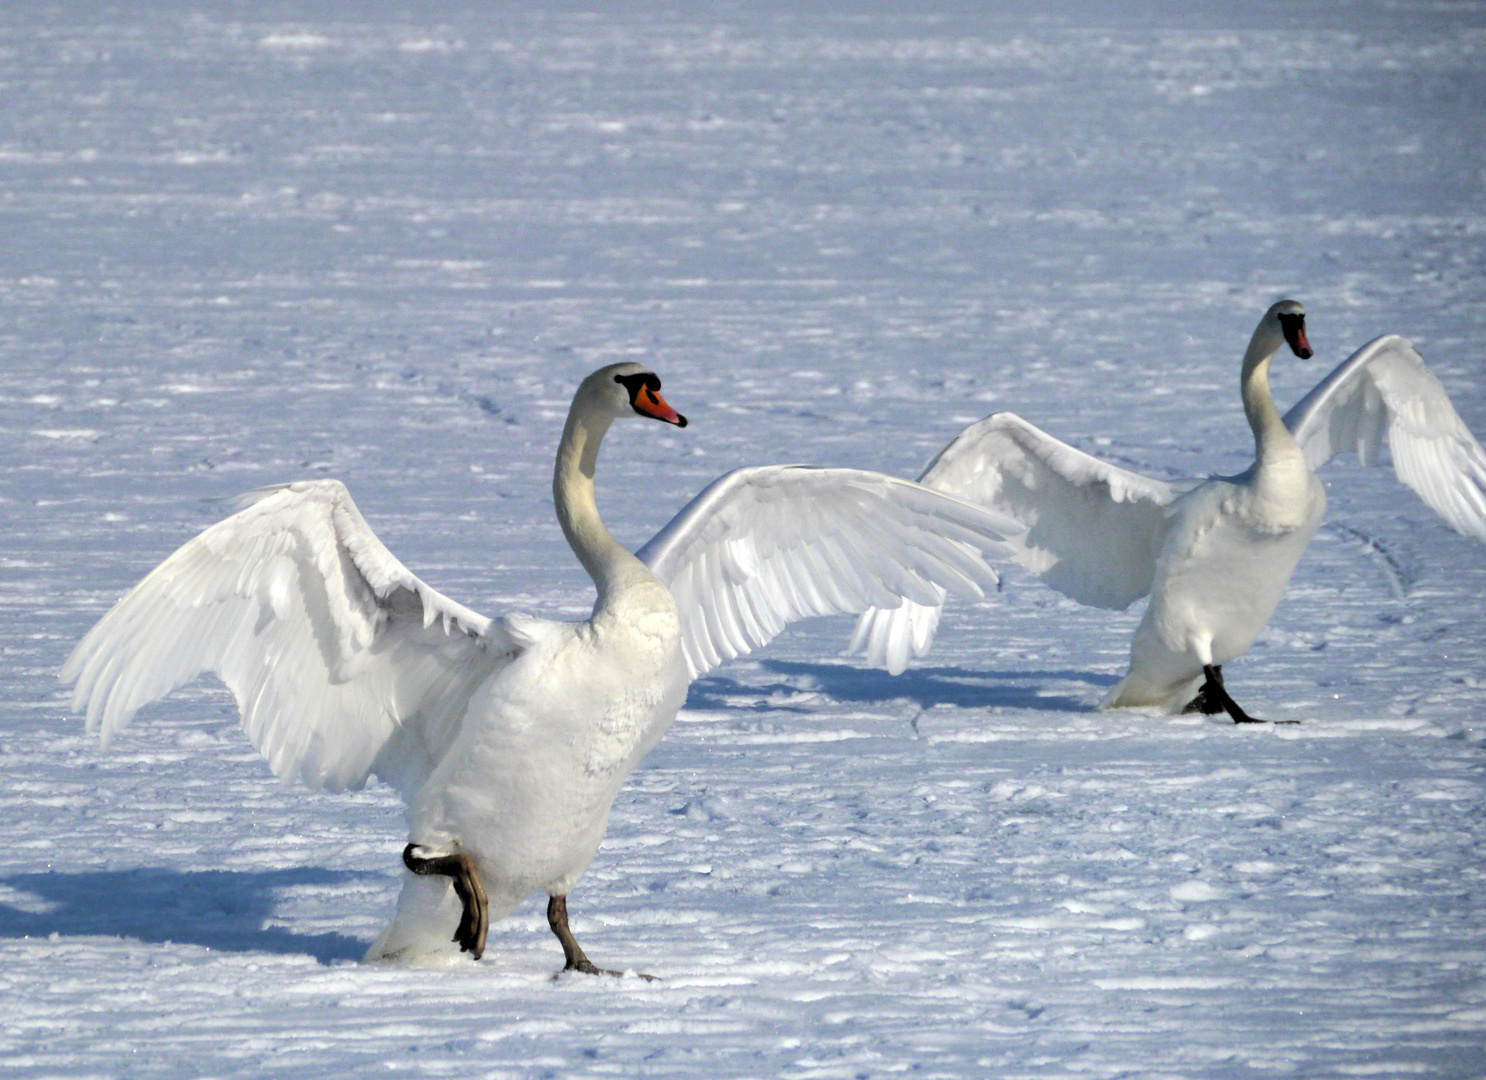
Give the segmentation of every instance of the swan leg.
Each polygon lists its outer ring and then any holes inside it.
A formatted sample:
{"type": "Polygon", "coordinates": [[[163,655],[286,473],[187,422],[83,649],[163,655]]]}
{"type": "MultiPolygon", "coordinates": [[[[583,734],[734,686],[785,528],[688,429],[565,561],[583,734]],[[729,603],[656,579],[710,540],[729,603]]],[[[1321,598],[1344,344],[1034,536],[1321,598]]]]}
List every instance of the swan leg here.
{"type": "Polygon", "coordinates": [[[1233,719],[1234,723],[1267,723],[1263,719],[1251,717],[1235,702],[1225,689],[1220,665],[1208,665],[1203,667],[1206,679],[1194,700],[1182,709],[1183,714],[1198,711],[1206,715],[1214,715],[1220,712],[1225,712],[1233,719]]]}
{"type": "Polygon", "coordinates": [[[412,872],[419,875],[441,875],[451,877],[456,894],[463,904],[462,915],[453,938],[464,952],[469,952],[476,961],[482,956],[486,941],[489,923],[487,897],[472,858],[465,853],[428,857],[417,854],[420,845],[410,842],[403,851],[403,863],[412,872]]]}
{"type": "Polygon", "coordinates": [[[1199,712],[1205,715],[1214,715],[1226,710],[1219,694],[1226,696],[1221,689],[1222,680],[1221,665],[1204,665],[1204,673],[1207,677],[1194,698],[1180,710],[1183,715],[1199,712]]]}
{"type": "MultiPolygon", "coordinates": [[[[547,911],[549,926],[562,944],[565,956],[565,971],[574,970],[590,974],[624,975],[621,971],[599,968],[590,961],[574,937],[568,924],[566,896],[550,895],[547,911]]],[[[657,977],[640,973],[640,977],[648,981],[657,981],[657,977]]]]}

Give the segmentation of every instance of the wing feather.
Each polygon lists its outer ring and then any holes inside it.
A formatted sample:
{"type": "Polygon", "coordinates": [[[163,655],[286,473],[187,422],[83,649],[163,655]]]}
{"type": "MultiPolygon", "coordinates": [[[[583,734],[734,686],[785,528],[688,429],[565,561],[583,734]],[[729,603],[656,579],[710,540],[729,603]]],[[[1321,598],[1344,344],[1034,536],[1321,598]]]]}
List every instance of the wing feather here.
{"type": "Polygon", "coordinates": [[[1365,344],[1330,373],[1285,414],[1284,420],[1314,469],[1342,452],[1355,452],[1363,464],[1377,464],[1382,446],[1388,447],[1398,479],[1419,494],[1422,500],[1457,531],[1486,541],[1486,453],[1460,417],[1445,390],[1408,339],[1390,333],[1365,344]]]}
{"type": "MultiPolygon", "coordinates": [[[[1016,522],[1006,539],[1011,557],[1066,595],[1089,605],[1119,609],[1148,593],[1168,524],[1168,507],[1184,489],[1104,462],[1055,439],[1013,413],[997,413],[966,428],[939,453],[919,479],[922,485],[998,511],[1016,522]]],[[[894,608],[879,606],[861,615],[847,652],[864,653],[870,662],[899,673],[911,657],[926,655],[935,635],[944,593],[914,597],[894,608]]]]}
{"type": "Polygon", "coordinates": [[[1012,413],[999,413],[966,428],[931,463],[920,480],[926,487],[946,491],[977,504],[992,506],[1016,520],[1022,529],[1008,538],[1018,562],[1067,595],[1085,604],[1120,609],[1148,592],[1167,525],[1167,508],[1183,489],[1103,462],[1059,441],[1012,413]]]}
{"type": "Polygon", "coordinates": [[[319,480],[265,490],[249,496],[245,507],[181,547],[125,596],[80,642],[61,670],[63,680],[74,683],[73,707],[85,712],[88,730],[108,740],[143,706],[207,671],[218,675],[234,695],[246,733],[277,775],[333,790],[361,786],[372,772],[407,790],[418,785],[451,740],[474,688],[510,661],[519,647],[505,628],[439,594],[408,571],[378,540],[339,481],[319,480]]]}
{"type": "Polygon", "coordinates": [[[735,470],[711,484],[636,554],[675,595],[683,626],[683,643],[693,679],[723,661],[764,645],[790,622],[810,616],[861,611],[874,604],[901,602],[904,597],[937,598],[946,590],[978,597],[997,580],[980,553],[998,549],[1002,536],[1016,524],[991,511],[896,478],[859,470],[769,466],[735,470]]]}

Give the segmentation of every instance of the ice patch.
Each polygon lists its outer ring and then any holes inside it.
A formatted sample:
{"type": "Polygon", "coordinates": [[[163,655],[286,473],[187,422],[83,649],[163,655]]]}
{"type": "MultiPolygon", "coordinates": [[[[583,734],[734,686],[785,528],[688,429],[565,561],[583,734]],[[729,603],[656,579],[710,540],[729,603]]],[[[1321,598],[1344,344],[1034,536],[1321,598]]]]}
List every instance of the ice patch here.
{"type": "Polygon", "coordinates": [[[16,888],[0,883],[0,907],[7,908],[15,912],[36,915],[45,914],[56,910],[62,905],[58,902],[49,900],[37,893],[28,890],[16,888]]]}
{"type": "Polygon", "coordinates": [[[258,43],[260,47],[272,50],[315,50],[324,48],[333,44],[332,39],[312,32],[279,31],[271,33],[260,38],[258,43]]]}
{"type": "Polygon", "coordinates": [[[54,429],[32,429],[30,434],[37,437],[52,440],[77,441],[95,441],[103,436],[103,432],[95,429],[80,428],[54,429]]]}
{"type": "Polygon", "coordinates": [[[993,785],[987,793],[992,802],[1012,802],[1033,800],[1048,794],[1045,788],[1035,783],[1022,783],[1011,780],[1002,780],[993,785]]]}
{"type": "Polygon", "coordinates": [[[1207,882],[1196,880],[1171,887],[1169,891],[1171,898],[1178,901],[1196,903],[1217,901],[1223,899],[1225,894],[1207,882]]]}
{"type": "Polygon", "coordinates": [[[1204,990],[1219,989],[1238,985],[1238,980],[1219,977],[1181,976],[1137,976],[1128,978],[1102,978],[1093,980],[1093,985],[1102,990],[1162,991],[1167,990],[1204,990]]]}
{"type": "Polygon", "coordinates": [[[1283,873],[1286,868],[1278,864],[1265,860],[1242,860],[1234,864],[1234,870],[1240,873],[1259,876],[1265,876],[1283,873]]]}
{"type": "Polygon", "coordinates": [[[1280,738],[1297,740],[1308,739],[1324,739],[1346,737],[1359,733],[1386,732],[1425,737],[1441,738],[1448,735],[1448,731],[1439,724],[1430,720],[1411,717],[1321,721],[1307,720],[1295,726],[1275,727],[1272,733],[1280,738]]]}

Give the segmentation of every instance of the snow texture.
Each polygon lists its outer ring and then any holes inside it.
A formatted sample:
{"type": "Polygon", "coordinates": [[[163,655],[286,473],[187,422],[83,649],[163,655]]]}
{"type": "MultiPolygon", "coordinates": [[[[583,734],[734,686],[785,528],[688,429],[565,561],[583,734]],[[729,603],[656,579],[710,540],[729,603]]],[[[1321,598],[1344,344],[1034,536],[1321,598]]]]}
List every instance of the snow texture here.
{"type": "Polygon", "coordinates": [[[596,963],[658,974],[660,983],[566,975],[537,898],[494,927],[484,961],[429,972],[354,963],[392,911],[405,827],[390,788],[332,795],[279,784],[245,741],[226,691],[203,681],[150,708],[105,752],[67,711],[56,668],[120,593],[254,487],[331,475],[345,481],[379,538],[416,576],[475,611],[585,615],[593,594],[552,519],[550,463],[570,393],[594,366],[629,357],[654,365],[690,428],[616,430],[600,464],[599,498],[616,536],[637,546],[713,478],[739,465],[796,460],[913,475],[964,424],[1008,407],[1087,452],[1160,478],[1236,471],[1253,450],[1236,394],[1238,361],[1256,318],[1279,295],[1303,300],[1316,359],[1275,363],[1282,408],[1362,342],[1387,331],[1410,337],[1476,434],[1486,433],[1486,7],[1477,2],[850,5],[299,4],[8,5],[0,17],[0,648],[0,1071],[8,1077],[1002,1077],[1479,1077],[1486,1073],[1486,558],[1381,469],[1327,465],[1329,515],[1266,633],[1224,674],[1245,709],[1300,725],[1238,728],[1219,719],[1091,711],[1120,674],[1138,613],[1080,608],[1014,568],[985,604],[951,603],[933,657],[896,679],[838,657],[848,621],[819,619],[697,681],[678,723],[621,792],[604,847],[570,899],[574,930],[596,963]]]}

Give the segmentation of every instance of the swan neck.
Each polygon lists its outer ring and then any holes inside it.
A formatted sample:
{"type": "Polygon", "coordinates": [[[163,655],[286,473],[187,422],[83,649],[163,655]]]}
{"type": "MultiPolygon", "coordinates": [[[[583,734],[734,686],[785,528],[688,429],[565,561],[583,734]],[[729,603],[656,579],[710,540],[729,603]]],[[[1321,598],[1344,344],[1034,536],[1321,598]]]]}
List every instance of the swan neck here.
{"type": "Polygon", "coordinates": [[[599,449],[612,421],[610,416],[584,407],[582,400],[575,400],[570,409],[555,464],[553,490],[557,517],[568,543],[596,585],[599,595],[597,608],[603,607],[615,590],[637,572],[645,573],[643,565],[614,539],[601,520],[597,506],[594,479],[599,449]]]}
{"type": "Polygon", "coordinates": [[[1261,466],[1274,457],[1299,453],[1299,447],[1284,424],[1273,398],[1269,381],[1270,365],[1284,339],[1282,333],[1266,319],[1255,331],[1245,355],[1241,375],[1241,392],[1244,410],[1255,439],[1257,459],[1261,466]]]}

